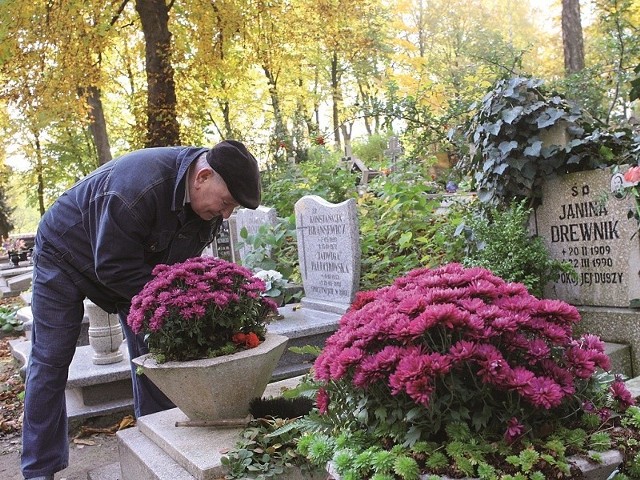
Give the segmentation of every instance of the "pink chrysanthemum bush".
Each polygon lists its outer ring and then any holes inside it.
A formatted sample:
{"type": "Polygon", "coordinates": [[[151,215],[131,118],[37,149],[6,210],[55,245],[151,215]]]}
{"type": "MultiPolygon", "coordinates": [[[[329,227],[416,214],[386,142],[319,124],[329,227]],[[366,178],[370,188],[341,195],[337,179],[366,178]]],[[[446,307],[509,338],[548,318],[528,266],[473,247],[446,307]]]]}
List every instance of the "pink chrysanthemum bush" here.
{"type": "Polygon", "coordinates": [[[253,275],[249,269],[214,257],[194,257],[183,262],[170,265],[160,264],[153,269],[153,277],[133,299],[127,322],[135,333],[145,333],[150,350],[161,361],[198,359],[233,353],[239,349],[253,347],[264,338],[269,313],[277,311],[276,303],[261,295],[265,290],[265,283],[253,275]]]}
{"type": "Polygon", "coordinates": [[[572,330],[581,319],[575,307],[561,301],[536,299],[520,284],[508,283],[483,268],[464,268],[458,264],[449,264],[439,268],[414,270],[387,287],[359,294],[349,311],[342,317],[338,331],[328,339],[314,366],[314,376],[319,385],[317,404],[320,414],[337,428],[366,432],[383,441],[408,445],[421,441],[444,440],[448,426],[463,423],[486,439],[504,440],[508,444],[523,438],[536,436],[562,423],[566,425],[587,412],[605,418],[632,405],[634,401],[621,379],[602,383],[597,375],[611,367],[599,337],[587,334],[575,339],[572,330]]]}

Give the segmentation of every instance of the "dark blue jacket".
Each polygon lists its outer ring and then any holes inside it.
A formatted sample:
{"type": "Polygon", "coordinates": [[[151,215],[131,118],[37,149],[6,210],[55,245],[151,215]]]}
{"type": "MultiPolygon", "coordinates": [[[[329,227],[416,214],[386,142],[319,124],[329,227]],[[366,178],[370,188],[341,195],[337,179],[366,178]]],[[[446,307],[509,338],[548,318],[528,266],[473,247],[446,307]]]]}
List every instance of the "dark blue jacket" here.
{"type": "Polygon", "coordinates": [[[200,254],[206,245],[210,243],[223,218],[206,221],[197,216],[188,205],[184,205],[187,168],[208,148],[182,147],[160,147],[135,151],[108,162],[78,182],[61,196],[44,215],[38,228],[35,251],[37,269],[37,256],[43,252],[57,257],[61,268],[70,275],[88,298],[108,312],[116,313],[116,305],[129,303],[151,277],[152,268],[159,263],[175,263],[200,254]]]}

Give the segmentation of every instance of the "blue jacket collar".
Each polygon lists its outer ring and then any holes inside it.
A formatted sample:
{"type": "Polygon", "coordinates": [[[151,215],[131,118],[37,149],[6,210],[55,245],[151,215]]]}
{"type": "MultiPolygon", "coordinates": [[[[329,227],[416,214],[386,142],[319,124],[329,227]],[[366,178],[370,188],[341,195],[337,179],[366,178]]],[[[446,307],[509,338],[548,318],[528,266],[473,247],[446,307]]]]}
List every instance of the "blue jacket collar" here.
{"type": "Polygon", "coordinates": [[[210,148],[200,147],[184,147],[176,157],[176,167],[177,173],[172,202],[172,211],[183,210],[183,202],[185,195],[187,173],[191,165],[202,153],[207,152],[210,148]]]}

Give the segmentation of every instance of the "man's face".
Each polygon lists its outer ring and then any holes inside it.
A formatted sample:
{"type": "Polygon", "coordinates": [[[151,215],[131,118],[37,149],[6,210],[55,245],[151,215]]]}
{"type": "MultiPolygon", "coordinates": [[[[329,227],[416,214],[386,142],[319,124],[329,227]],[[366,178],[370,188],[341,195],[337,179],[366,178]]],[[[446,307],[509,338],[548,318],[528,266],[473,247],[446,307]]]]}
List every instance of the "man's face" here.
{"type": "Polygon", "coordinates": [[[210,168],[203,168],[196,173],[194,181],[189,185],[192,210],[201,218],[208,221],[218,216],[222,216],[225,219],[229,218],[235,208],[239,205],[231,195],[223,179],[210,168]]]}

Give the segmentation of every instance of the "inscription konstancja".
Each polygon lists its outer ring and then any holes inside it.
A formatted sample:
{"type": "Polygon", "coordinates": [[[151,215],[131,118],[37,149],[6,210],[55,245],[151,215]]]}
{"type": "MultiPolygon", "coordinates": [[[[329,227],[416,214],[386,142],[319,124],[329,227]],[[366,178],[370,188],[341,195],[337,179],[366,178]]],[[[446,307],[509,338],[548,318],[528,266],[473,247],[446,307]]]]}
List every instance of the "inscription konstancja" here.
{"type": "MultiPolygon", "coordinates": [[[[317,215],[309,215],[309,224],[307,231],[307,236],[320,236],[315,254],[315,258],[310,261],[311,270],[317,272],[327,272],[350,273],[349,266],[344,263],[338,248],[338,239],[336,235],[344,235],[346,232],[346,225],[342,214],[327,214],[317,215]]],[[[320,283],[329,286],[331,282],[325,281],[320,283]]],[[[329,280],[336,280],[334,277],[329,280]]]]}
{"type": "Polygon", "coordinates": [[[576,269],[577,277],[562,273],[560,280],[548,288],[549,295],[575,304],[601,306],[628,306],[631,299],[640,297],[640,288],[638,276],[640,246],[636,232],[638,227],[634,219],[628,219],[627,212],[633,207],[631,195],[618,199],[612,194],[610,186],[611,172],[598,170],[567,175],[546,182],[543,191],[542,205],[536,210],[537,232],[544,240],[553,258],[569,262],[576,269]]]}

